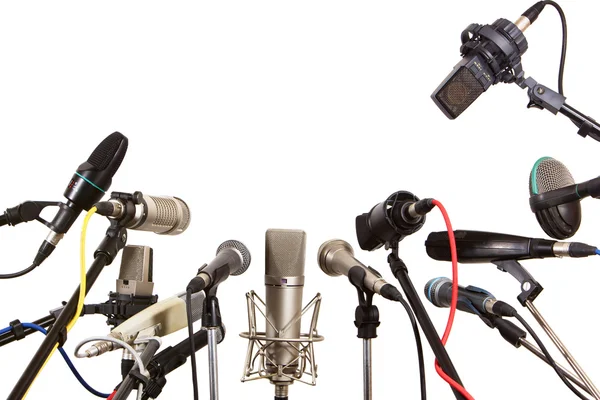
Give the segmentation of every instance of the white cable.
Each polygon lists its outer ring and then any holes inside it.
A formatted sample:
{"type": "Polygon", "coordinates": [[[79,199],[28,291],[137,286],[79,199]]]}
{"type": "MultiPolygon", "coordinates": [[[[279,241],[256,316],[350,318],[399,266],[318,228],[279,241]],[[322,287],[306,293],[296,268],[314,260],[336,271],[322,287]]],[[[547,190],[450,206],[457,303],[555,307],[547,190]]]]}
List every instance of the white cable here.
{"type": "MultiPolygon", "coordinates": [[[[79,350],[86,344],[91,342],[100,341],[108,341],[116,344],[127,350],[134,358],[136,364],[137,364],[140,371],[145,376],[147,373],[145,366],[144,366],[140,356],[129,344],[121,340],[108,336],[94,336],[86,339],[81,342],[75,347],[74,354],[77,358],[89,358],[85,353],[79,353],[79,350]]],[[[155,338],[149,338],[149,340],[155,340],[155,338]]]]}

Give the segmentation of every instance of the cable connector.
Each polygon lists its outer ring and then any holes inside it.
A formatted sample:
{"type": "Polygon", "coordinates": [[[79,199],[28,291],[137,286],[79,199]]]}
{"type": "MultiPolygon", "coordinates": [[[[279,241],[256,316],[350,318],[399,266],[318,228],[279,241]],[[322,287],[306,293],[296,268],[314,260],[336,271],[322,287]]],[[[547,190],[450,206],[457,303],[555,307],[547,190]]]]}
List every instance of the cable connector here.
{"type": "Polygon", "coordinates": [[[400,301],[404,300],[403,296],[401,293],[396,287],[391,284],[387,284],[383,286],[382,286],[380,290],[380,295],[386,299],[393,301],[402,302],[400,301]]]}
{"type": "Polygon", "coordinates": [[[494,315],[505,317],[514,317],[518,314],[517,313],[516,309],[509,304],[505,302],[497,300],[498,301],[495,301],[492,307],[492,311],[494,315]]]}

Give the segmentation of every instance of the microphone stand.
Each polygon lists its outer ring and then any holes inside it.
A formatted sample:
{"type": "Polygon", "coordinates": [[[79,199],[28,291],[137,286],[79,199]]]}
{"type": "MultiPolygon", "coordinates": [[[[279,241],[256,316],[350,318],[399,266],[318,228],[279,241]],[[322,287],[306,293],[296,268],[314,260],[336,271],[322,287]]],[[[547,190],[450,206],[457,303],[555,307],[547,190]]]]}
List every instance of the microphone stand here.
{"type": "Polygon", "coordinates": [[[202,327],[207,331],[208,349],[209,378],[210,396],[211,400],[219,400],[218,378],[217,337],[217,332],[222,326],[221,314],[218,299],[216,296],[218,285],[205,289],[206,296],[204,302],[202,318],[202,327]]]}
{"type": "Polygon", "coordinates": [[[364,285],[366,272],[361,268],[351,268],[348,275],[348,279],[357,290],[359,304],[356,309],[354,323],[358,330],[357,337],[363,339],[363,378],[364,400],[372,400],[372,363],[371,340],[377,337],[377,327],[380,325],[378,308],[372,303],[374,292],[370,290],[364,285]]]}
{"type": "MultiPolygon", "coordinates": [[[[456,382],[462,385],[460,378],[426,310],[408,274],[407,268],[403,261],[398,257],[398,244],[397,242],[390,245],[391,251],[388,257],[388,261],[392,272],[399,282],[416,317],[440,366],[446,374],[456,382]]],[[[462,394],[453,388],[451,388],[457,400],[466,400],[462,394]]]]}
{"type": "Polygon", "coordinates": [[[566,347],[538,310],[533,304],[533,302],[541,292],[543,288],[521,264],[517,260],[493,261],[493,263],[502,271],[507,272],[519,281],[522,290],[517,298],[521,305],[527,308],[561,353],[587,387],[595,399],[600,400],[600,393],[591,380],[566,347]]]}
{"type": "MultiPolygon", "coordinates": [[[[148,383],[148,378],[140,373],[139,366],[135,366],[127,375],[119,387],[113,399],[114,400],[126,400],[137,382],[138,386],[138,393],[137,398],[141,399],[144,391],[144,387],[148,383]]],[[[155,354],[158,350],[161,344],[161,342],[156,338],[150,338],[144,350],[141,354],[140,357],[145,366],[150,363],[155,354]]]]}
{"type": "MultiPolygon", "coordinates": [[[[79,286],[73,294],[56,320],[18,381],[6,400],[22,400],[53,350],[56,345],[60,347],[66,342],[67,336],[66,327],[75,314],[79,298],[80,288],[79,286]]],[[[86,275],[86,286],[84,289],[87,294],[106,265],[110,265],[120,250],[124,249],[127,238],[127,231],[122,225],[126,221],[121,221],[111,220],[111,225],[108,229],[104,238],[97,249],[94,254],[94,260],[86,275]]]]}

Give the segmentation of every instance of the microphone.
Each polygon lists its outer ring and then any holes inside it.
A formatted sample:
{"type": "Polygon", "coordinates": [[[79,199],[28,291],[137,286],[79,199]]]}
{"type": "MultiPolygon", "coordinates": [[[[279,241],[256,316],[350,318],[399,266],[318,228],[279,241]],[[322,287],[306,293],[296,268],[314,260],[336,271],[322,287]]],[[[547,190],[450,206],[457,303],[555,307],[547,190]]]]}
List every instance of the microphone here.
{"type": "Polygon", "coordinates": [[[362,214],[356,217],[356,231],[359,244],[362,250],[373,251],[383,246],[400,242],[404,237],[419,231],[425,222],[425,215],[433,209],[432,199],[425,199],[421,200],[413,194],[406,191],[398,191],[387,198],[384,202],[380,203],[373,207],[369,213],[362,214]]]}
{"type": "Polygon", "coordinates": [[[116,282],[116,292],[120,295],[124,295],[128,297],[135,296],[152,296],[154,286],[153,279],[153,248],[146,246],[139,246],[129,245],[124,248],[122,255],[119,276],[116,282]]]}
{"type": "MultiPolygon", "coordinates": [[[[506,303],[499,301],[490,293],[480,288],[472,286],[462,287],[464,286],[458,286],[458,297],[457,308],[462,311],[477,315],[484,314],[490,314],[502,317],[503,316],[513,317],[516,312],[515,309],[506,303]]],[[[443,277],[439,277],[430,280],[425,286],[424,290],[426,298],[435,306],[441,308],[449,308],[451,303],[453,282],[449,278],[443,277]]]]}
{"type": "Polygon", "coordinates": [[[214,287],[227,279],[231,275],[237,276],[245,272],[249,267],[251,260],[251,254],[244,244],[235,240],[229,240],[224,242],[218,247],[215,258],[208,264],[201,266],[196,277],[189,282],[187,289],[191,289],[193,294],[208,288],[214,287]]]}
{"type": "MultiPolygon", "coordinates": [[[[162,337],[187,327],[186,302],[186,293],[184,292],[161,301],[147,308],[128,319],[119,325],[110,332],[109,336],[124,341],[130,345],[139,337],[144,337],[155,336],[162,337]]],[[[106,341],[101,341],[92,345],[84,352],[87,357],[94,357],[119,348],[115,343],[106,341]]],[[[201,318],[205,296],[204,292],[193,293],[191,300],[191,304],[193,323],[201,318]]]]}
{"type": "Polygon", "coordinates": [[[328,275],[333,277],[343,275],[350,277],[356,271],[362,271],[363,281],[363,285],[372,292],[376,293],[389,300],[397,301],[403,297],[396,287],[386,282],[379,273],[375,269],[366,266],[354,257],[353,249],[349,243],[339,239],[334,239],[325,242],[321,245],[318,251],[318,263],[322,271],[328,275]]]}
{"type": "Polygon", "coordinates": [[[579,200],[590,196],[594,198],[600,197],[600,177],[581,183],[576,184],[570,172],[563,163],[550,157],[541,157],[533,166],[529,180],[530,206],[544,232],[555,239],[564,239],[572,237],[577,231],[581,222],[581,206],[579,200]]]}
{"type": "MultiPolygon", "coordinates": [[[[266,324],[266,338],[299,340],[301,335],[301,318],[306,246],[306,233],[301,230],[279,229],[270,229],[266,231],[265,252],[266,324]]],[[[287,399],[288,386],[294,382],[289,376],[297,376],[299,369],[299,358],[298,343],[293,343],[282,341],[272,341],[266,349],[266,370],[271,375],[270,380],[275,386],[275,399],[287,399]]]]}
{"type": "Polygon", "coordinates": [[[88,210],[103,197],[105,193],[110,187],[114,175],[119,168],[125,156],[128,145],[128,138],[118,132],[114,132],[103,140],[90,155],[87,161],[81,164],[77,169],[67,186],[63,196],[67,199],[67,204],[59,203],[59,210],[53,220],[47,224],[50,229],[49,234],[40,247],[32,264],[38,266],[49,256],[83,210],[88,210]]]}
{"type": "MultiPolygon", "coordinates": [[[[597,248],[583,243],[575,242],[558,242],[553,240],[530,238],[507,234],[465,230],[454,230],[457,249],[458,261],[462,263],[482,263],[509,260],[523,260],[535,258],[560,257],[571,257],[575,258],[591,256],[596,254],[597,248]]],[[[447,231],[432,232],[425,242],[427,254],[433,259],[441,261],[451,261],[451,257],[447,231]]]]}
{"type": "Polygon", "coordinates": [[[129,229],[153,232],[162,235],[177,235],[185,231],[189,226],[191,219],[191,214],[188,205],[180,198],[168,196],[157,196],[145,195],[139,191],[132,194],[117,192],[112,192],[110,200],[96,204],[99,214],[114,220],[124,221],[124,226],[129,229]]]}

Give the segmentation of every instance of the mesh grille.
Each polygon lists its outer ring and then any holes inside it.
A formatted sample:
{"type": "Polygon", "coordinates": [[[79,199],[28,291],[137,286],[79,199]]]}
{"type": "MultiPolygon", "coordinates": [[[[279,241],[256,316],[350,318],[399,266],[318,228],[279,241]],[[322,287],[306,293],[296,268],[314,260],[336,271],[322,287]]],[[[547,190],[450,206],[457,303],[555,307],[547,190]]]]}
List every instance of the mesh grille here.
{"type": "Polygon", "coordinates": [[[229,240],[222,243],[218,248],[216,254],[219,255],[220,251],[226,248],[233,248],[237,250],[241,253],[242,257],[242,263],[241,267],[237,270],[231,273],[233,276],[240,275],[245,272],[248,268],[251,262],[251,255],[249,251],[246,246],[242,243],[238,241],[234,240],[229,240]]]}
{"type": "Polygon", "coordinates": [[[144,256],[145,250],[144,246],[126,246],[123,251],[122,255],[119,279],[125,280],[144,281],[143,276],[145,258],[144,256]]]}
{"type": "Polygon", "coordinates": [[[469,107],[484,91],[483,86],[467,68],[461,67],[435,96],[437,99],[453,118],[457,117],[469,107]]]}
{"type": "Polygon", "coordinates": [[[98,170],[105,170],[110,164],[110,172],[112,176],[120,166],[124,158],[128,144],[127,138],[119,132],[114,132],[103,140],[95,149],[89,157],[88,162],[98,170]],[[112,161],[123,142],[124,149],[117,156],[116,160],[112,161]]]}
{"type": "Polygon", "coordinates": [[[157,215],[155,221],[154,219],[153,225],[160,226],[175,226],[177,221],[177,216],[178,212],[177,206],[174,200],[170,198],[163,197],[147,196],[155,202],[157,215]]]}
{"type": "Polygon", "coordinates": [[[265,271],[266,275],[277,277],[285,277],[304,276],[305,260],[306,232],[299,230],[269,229],[266,233],[266,245],[265,249],[266,253],[265,257],[266,267],[265,271]]]}
{"type": "Polygon", "coordinates": [[[530,176],[529,186],[530,194],[539,194],[571,185],[576,184],[570,172],[564,164],[550,157],[546,157],[539,160],[534,167],[530,176]]]}

